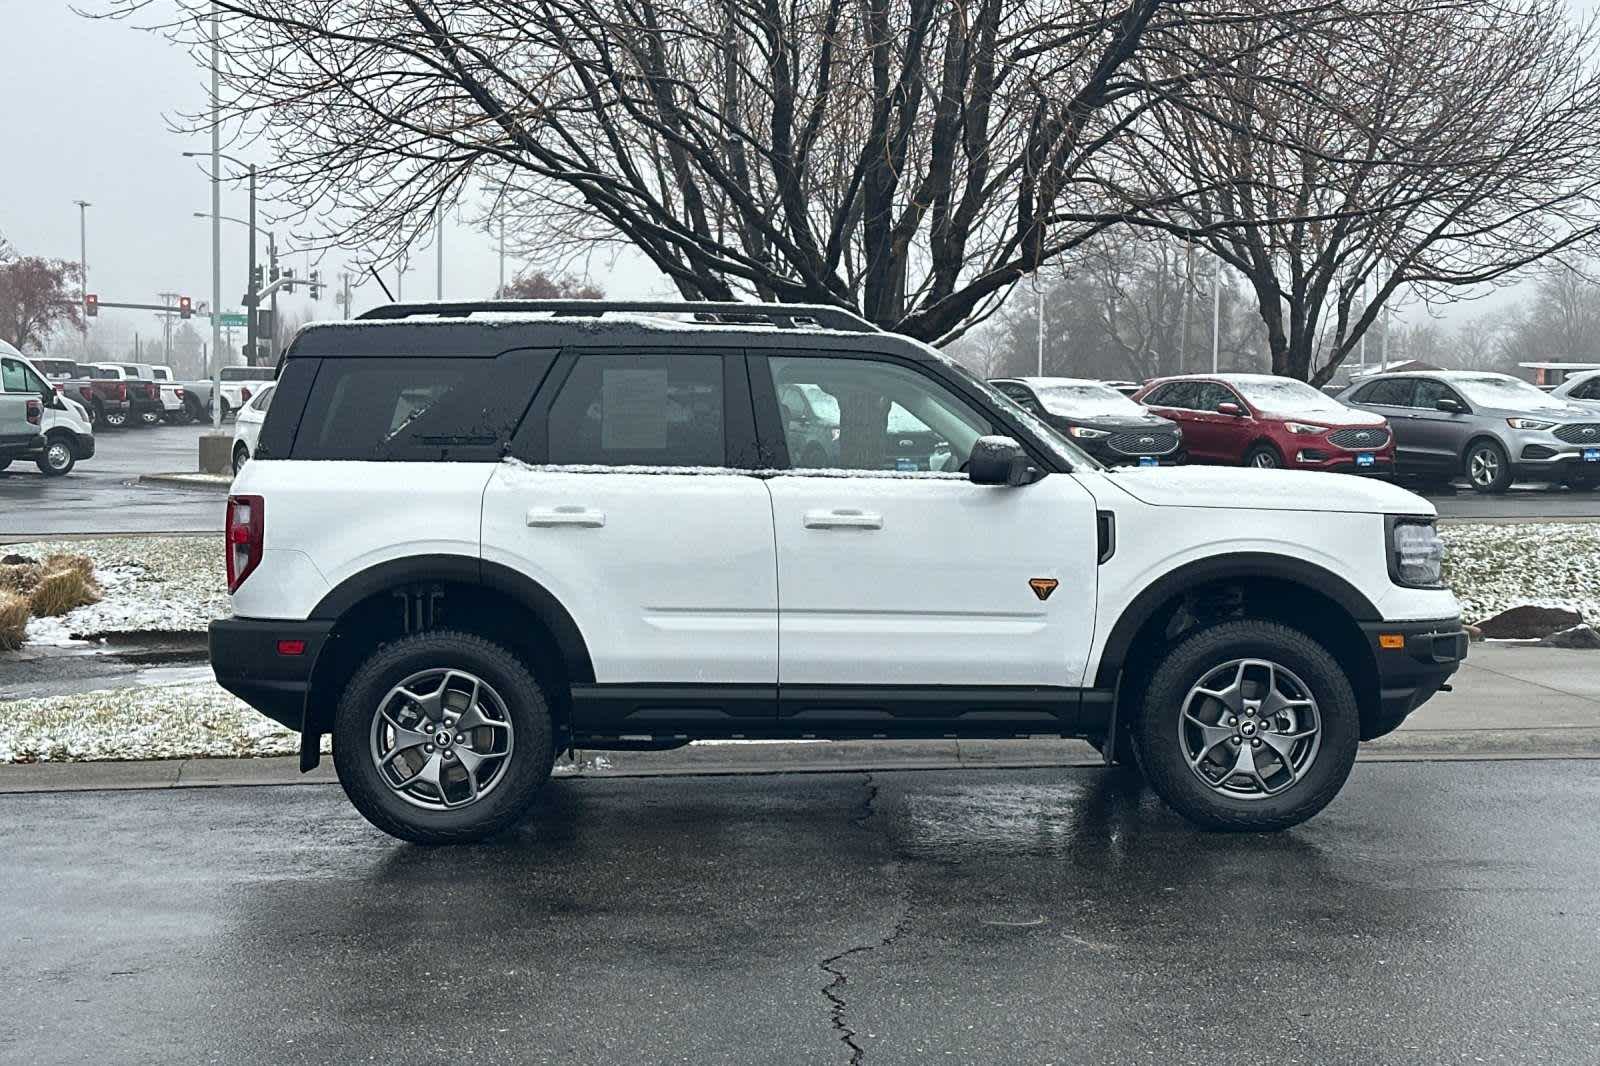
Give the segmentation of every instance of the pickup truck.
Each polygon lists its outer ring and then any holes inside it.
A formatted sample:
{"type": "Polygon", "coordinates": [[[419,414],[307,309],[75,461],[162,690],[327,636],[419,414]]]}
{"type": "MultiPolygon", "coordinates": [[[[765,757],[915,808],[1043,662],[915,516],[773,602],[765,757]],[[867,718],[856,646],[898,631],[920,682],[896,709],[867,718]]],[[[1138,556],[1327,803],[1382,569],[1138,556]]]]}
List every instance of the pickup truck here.
{"type": "Polygon", "coordinates": [[[271,367],[239,366],[225,366],[220,369],[220,385],[222,393],[224,419],[241,409],[262,386],[273,381],[276,375],[275,369],[271,367]]]}
{"type": "Polygon", "coordinates": [[[169,423],[182,424],[195,420],[198,404],[191,401],[189,396],[190,386],[177,382],[169,366],[156,364],[139,364],[143,377],[150,377],[158,383],[163,407],[162,418],[169,423]]]}
{"type": "Polygon", "coordinates": [[[129,384],[118,374],[66,359],[40,357],[31,361],[37,370],[51,383],[57,393],[81,403],[89,413],[96,427],[120,428],[128,424],[132,407],[129,384]]]}
{"type": "MultiPolygon", "coordinates": [[[[137,364],[96,363],[90,365],[97,370],[110,373],[114,379],[125,383],[129,407],[124,424],[135,425],[153,424],[159,421],[163,410],[159,384],[152,379],[140,376],[137,364]]],[[[108,418],[107,424],[115,427],[120,424],[108,418]]]]}

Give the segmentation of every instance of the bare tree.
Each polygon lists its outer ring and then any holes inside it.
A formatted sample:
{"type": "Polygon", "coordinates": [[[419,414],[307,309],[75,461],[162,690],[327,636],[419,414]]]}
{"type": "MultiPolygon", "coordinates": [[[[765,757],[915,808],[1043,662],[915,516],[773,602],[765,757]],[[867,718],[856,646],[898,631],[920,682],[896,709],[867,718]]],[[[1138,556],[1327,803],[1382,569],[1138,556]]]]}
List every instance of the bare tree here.
{"type": "MultiPolygon", "coordinates": [[[[877,323],[923,339],[947,340],[990,312],[1019,279],[1120,220],[1134,207],[1152,208],[1188,190],[1163,188],[1153,203],[1128,182],[1127,156],[1146,151],[1150,111],[1182,96],[1196,113],[1224,95],[1194,91],[1219,71],[1247,80],[1248,53],[1300,34],[1322,35],[1344,0],[926,0],[369,0],[356,6],[316,0],[220,0],[224,123],[266,133],[275,159],[264,174],[276,194],[308,212],[333,208],[335,240],[400,257],[442,207],[489,189],[495,215],[530,224],[523,238],[542,258],[622,243],[640,250],[686,297],[809,300],[855,308],[877,323]]],[[[203,54],[212,0],[175,0],[182,17],[167,29],[203,54]]],[[[104,0],[115,14],[146,9],[149,0],[104,0]]]]}
{"type": "Polygon", "coordinates": [[[1325,383],[1398,293],[1448,302],[1466,286],[1497,282],[1552,254],[1595,238],[1600,172],[1600,88],[1593,26],[1572,25],[1562,0],[1363,0],[1370,17],[1344,22],[1339,37],[1291,37],[1257,48],[1264,27],[1244,21],[1205,29],[1225,40],[1196,42],[1209,52],[1230,51],[1244,56],[1235,78],[1213,78],[1189,95],[1209,99],[1208,105],[1153,109],[1148,116],[1163,151],[1149,155],[1143,177],[1156,188],[1203,190],[1141,220],[1190,237],[1246,276],[1271,344],[1273,372],[1325,383]]]}

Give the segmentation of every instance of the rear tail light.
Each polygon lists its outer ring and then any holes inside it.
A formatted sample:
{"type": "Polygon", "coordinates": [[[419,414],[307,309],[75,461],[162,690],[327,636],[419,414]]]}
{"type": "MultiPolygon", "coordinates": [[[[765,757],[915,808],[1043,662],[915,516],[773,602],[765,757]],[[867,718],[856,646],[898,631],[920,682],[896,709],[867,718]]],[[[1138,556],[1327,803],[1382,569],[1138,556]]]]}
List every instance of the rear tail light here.
{"type": "Polygon", "coordinates": [[[252,395],[251,390],[247,387],[241,387],[241,404],[248,402],[252,395]]]}
{"type": "Polygon", "coordinates": [[[64,394],[64,389],[62,383],[57,382],[53,386],[54,391],[59,395],[64,394]]]}
{"type": "Polygon", "coordinates": [[[119,401],[126,401],[128,398],[128,393],[126,384],[120,381],[117,386],[117,390],[116,394],[119,401]]]}
{"type": "Polygon", "coordinates": [[[185,390],[180,386],[174,388],[175,397],[179,400],[183,400],[186,395],[185,390]]]}
{"type": "Polygon", "coordinates": [[[43,407],[41,401],[36,399],[28,399],[26,402],[26,420],[28,423],[36,426],[41,424],[43,407]]]}
{"type": "Polygon", "coordinates": [[[264,501],[260,495],[229,495],[225,524],[226,538],[228,590],[232,594],[253,571],[261,560],[264,540],[264,501]]]}

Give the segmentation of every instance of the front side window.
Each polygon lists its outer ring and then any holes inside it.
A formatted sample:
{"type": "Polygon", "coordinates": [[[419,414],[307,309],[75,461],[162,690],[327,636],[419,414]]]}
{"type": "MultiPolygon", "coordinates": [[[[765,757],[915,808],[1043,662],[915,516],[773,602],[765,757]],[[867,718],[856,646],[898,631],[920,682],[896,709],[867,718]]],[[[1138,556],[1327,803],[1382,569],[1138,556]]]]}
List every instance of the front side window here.
{"type": "Polygon", "coordinates": [[[956,472],[964,467],[976,439],[992,431],[988,418],[939,382],[912,369],[894,363],[864,359],[772,356],[767,360],[779,398],[792,388],[811,398],[811,408],[822,416],[808,424],[785,418],[784,433],[792,467],[879,471],[924,472],[956,472]]]}
{"type": "Polygon", "coordinates": [[[1201,382],[1196,392],[1195,409],[1208,412],[1217,412],[1221,404],[1232,403],[1243,406],[1237,395],[1227,387],[1213,382],[1201,382]]]}
{"type": "Polygon", "coordinates": [[[1200,383],[1193,381],[1177,381],[1159,387],[1146,398],[1145,404],[1180,409],[1198,409],[1200,383]]]}
{"type": "Polygon", "coordinates": [[[0,358],[0,388],[7,392],[16,393],[27,391],[24,379],[24,366],[19,360],[8,358],[0,358]]]}
{"type": "Polygon", "coordinates": [[[1446,399],[1459,400],[1452,390],[1439,381],[1428,379],[1417,379],[1413,402],[1414,406],[1425,409],[1435,409],[1439,400],[1446,399]]]}
{"type": "Polygon", "coordinates": [[[722,356],[670,352],[629,355],[581,355],[548,410],[548,460],[549,464],[664,467],[726,467],[725,417],[722,356]]]}

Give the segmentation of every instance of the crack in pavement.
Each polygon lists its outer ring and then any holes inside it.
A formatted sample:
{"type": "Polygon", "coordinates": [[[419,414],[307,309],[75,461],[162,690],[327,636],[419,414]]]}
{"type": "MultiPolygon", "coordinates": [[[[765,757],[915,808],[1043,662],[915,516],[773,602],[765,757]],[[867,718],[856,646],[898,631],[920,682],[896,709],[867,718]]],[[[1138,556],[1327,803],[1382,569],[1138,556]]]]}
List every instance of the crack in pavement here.
{"type": "MultiPolygon", "coordinates": [[[[843,991],[849,980],[847,973],[837,965],[850,957],[888,947],[894,944],[909,926],[912,908],[909,893],[905,893],[901,911],[890,931],[875,943],[857,945],[822,960],[818,966],[833,978],[820,990],[829,1003],[831,1025],[839,1034],[839,1040],[850,1050],[848,1066],[859,1066],[864,1056],[864,1049],[857,1042],[857,1033],[846,1021],[846,1002],[843,991]]],[[[869,773],[866,782],[866,794],[861,813],[851,818],[851,824],[859,828],[865,828],[866,824],[876,813],[876,804],[879,793],[878,787],[869,773]]],[[[898,873],[899,863],[894,863],[892,869],[898,873]]]]}

